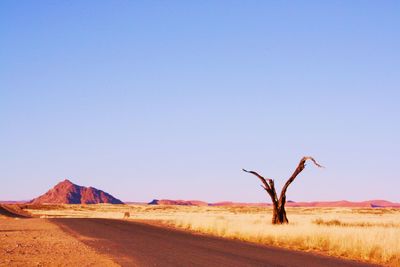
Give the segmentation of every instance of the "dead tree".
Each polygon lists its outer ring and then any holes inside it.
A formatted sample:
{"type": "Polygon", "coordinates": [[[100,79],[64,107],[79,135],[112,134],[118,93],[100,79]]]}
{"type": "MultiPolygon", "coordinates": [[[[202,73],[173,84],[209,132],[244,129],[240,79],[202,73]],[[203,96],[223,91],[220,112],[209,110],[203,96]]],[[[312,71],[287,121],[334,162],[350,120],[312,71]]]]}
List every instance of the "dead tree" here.
{"type": "Polygon", "coordinates": [[[264,188],[271,198],[273,207],[273,211],[272,224],[284,224],[289,223],[287,218],[285,209],[286,199],[286,192],[289,186],[295,179],[300,172],[306,167],[305,161],[310,160],[317,166],[322,167],[321,165],[316,162],[314,158],[310,157],[303,157],[294,172],[284,185],[281,192],[279,199],[278,198],[274,184],[274,180],[265,178],[254,171],[248,171],[244,169],[242,170],[246,172],[250,173],[258,177],[262,183],[262,187],[264,188]]]}

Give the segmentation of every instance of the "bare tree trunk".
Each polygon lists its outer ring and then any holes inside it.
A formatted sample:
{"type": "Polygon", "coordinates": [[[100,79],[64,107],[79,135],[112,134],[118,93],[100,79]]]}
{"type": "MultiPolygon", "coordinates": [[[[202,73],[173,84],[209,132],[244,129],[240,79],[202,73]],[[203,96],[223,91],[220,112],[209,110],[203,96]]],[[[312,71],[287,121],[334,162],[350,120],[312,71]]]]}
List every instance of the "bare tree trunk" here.
{"type": "Polygon", "coordinates": [[[297,176],[305,167],[305,162],[310,159],[316,166],[321,167],[312,157],[303,157],[292,175],[287,181],[282,189],[281,194],[279,199],[278,199],[274,184],[274,180],[270,179],[267,179],[260,175],[256,172],[243,169],[243,171],[250,173],[258,177],[262,183],[262,186],[269,195],[272,201],[273,210],[272,217],[272,224],[284,224],[289,223],[287,218],[285,209],[286,199],[286,191],[290,184],[294,181],[297,176]]]}
{"type": "Polygon", "coordinates": [[[279,211],[278,213],[278,209],[274,204],[272,211],[272,224],[279,224],[278,220],[279,214],[278,216],[279,211]]]}
{"type": "Polygon", "coordinates": [[[284,206],[280,207],[276,207],[274,205],[272,210],[273,214],[272,219],[272,224],[284,224],[289,223],[289,222],[286,215],[285,207],[284,206]]]}

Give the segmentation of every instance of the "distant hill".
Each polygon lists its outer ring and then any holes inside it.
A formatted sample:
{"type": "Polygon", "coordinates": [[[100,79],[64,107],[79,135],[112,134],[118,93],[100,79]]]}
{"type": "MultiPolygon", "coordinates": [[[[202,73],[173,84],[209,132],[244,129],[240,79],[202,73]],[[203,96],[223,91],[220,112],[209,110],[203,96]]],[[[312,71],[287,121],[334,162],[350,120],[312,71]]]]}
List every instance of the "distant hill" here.
{"type": "Polygon", "coordinates": [[[343,200],[341,201],[333,201],[317,202],[319,201],[313,202],[291,202],[286,204],[286,206],[291,207],[363,207],[367,208],[368,207],[377,208],[381,207],[382,208],[386,207],[395,208],[400,208],[400,203],[394,203],[389,201],[383,200],[371,200],[359,202],[354,202],[343,200]]]}
{"type": "Polygon", "coordinates": [[[262,207],[271,206],[271,204],[269,203],[255,202],[257,203],[249,202],[240,202],[224,201],[220,201],[222,202],[209,203],[209,206],[244,206],[253,207],[251,206],[258,207],[262,207]]]}
{"type": "Polygon", "coordinates": [[[8,204],[0,204],[0,218],[6,217],[17,218],[28,218],[32,216],[27,212],[21,209],[18,205],[8,204]]]}
{"type": "MultiPolygon", "coordinates": [[[[396,203],[384,200],[371,200],[359,202],[354,202],[342,200],[343,201],[325,201],[305,202],[301,202],[287,201],[286,206],[289,207],[345,207],[384,208],[400,208],[400,203],[396,203]]],[[[203,201],[195,200],[197,201],[191,200],[187,201],[183,200],[170,200],[166,199],[160,200],[155,199],[147,204],[154,205],[176,205],[199,206],[237,206],[260,207],[266,207],[272,205],[269,203],[254,203],[238,202],[222,201],[224,202],[208,203],[203,201]]]]}
{"type": "Polygon", "coordinates": [[[207,206],[210,205],[206,202],[195,200],[173,200],[163,199],[161,200],[155,199],[148,203],[150,205],[175,205],[194,206],[207,206]]]}
{"type": "Polygon", "coordinates": [[[123,204],[123,202],[109,194],[101,190],[91,187],[87,187],[76,185],[67,179],[57,184],[55,187],[54,187],[44,194],[34,199],[29,202],[31,204],[95,204],[102,203],[119,204],[123,204]]]}

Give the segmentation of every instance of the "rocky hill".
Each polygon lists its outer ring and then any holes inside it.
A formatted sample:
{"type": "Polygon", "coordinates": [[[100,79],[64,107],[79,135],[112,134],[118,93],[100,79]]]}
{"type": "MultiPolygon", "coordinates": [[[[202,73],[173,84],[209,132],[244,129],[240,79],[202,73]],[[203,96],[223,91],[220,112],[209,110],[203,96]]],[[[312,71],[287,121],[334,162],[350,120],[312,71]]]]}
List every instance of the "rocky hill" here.
{"type": "Polygon", "coordinates": [[[31,214],[21,209],[18,205],[12,204],[0,204],[0,218],[6,217],[17,218],[27,218],[31,217],[31,214]]]}
{"type": "Polygon", "coordinates": [[[67,179],[57,184],[55,187],[54,187],[44,194],[34,199],[29,202],[31,204],[95,204],[102,203],[119,204],[123,204],[122,201],[103,191],[92,187],[87,187],[76,185],[67,179]]]}

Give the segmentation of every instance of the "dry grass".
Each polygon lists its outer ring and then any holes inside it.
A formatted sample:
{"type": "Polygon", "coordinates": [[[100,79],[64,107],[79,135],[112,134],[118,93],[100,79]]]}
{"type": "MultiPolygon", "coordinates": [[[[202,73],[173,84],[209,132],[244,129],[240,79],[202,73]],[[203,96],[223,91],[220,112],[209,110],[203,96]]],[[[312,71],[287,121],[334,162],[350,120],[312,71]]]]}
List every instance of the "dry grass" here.
{"type": "Polygon", "coordinates": [[[130,219],[150,220],[159,221],[167,225],[193,231],[229,238],[299,250],[320,252],[324,254],[377,263],[392,266],[400,266],[400,209],[312,208],[289,208],[287,211],[290,225],[271,225],[271,212],[270,208],[248,207],[202,207],[180,206],[117,205],[65,205],[54,209],[48,207],[38,210],[29,210],[34,214],[45,216],[123,218],[125,212],[130,212],[130,219]]]}
{"type": "Polygon", "coordinates": [[[319,225],[333,226],[350,227],[385,227],[387,228],[400,227],[400,223],[376,223],[378,222],[373,223],[360,221],[352,222],[344,222],[337,219],[329,220],[324,220],[320,218],[317,219],[312,221],[314,224],[319,225]]]}

